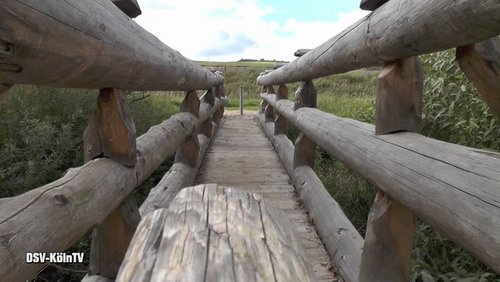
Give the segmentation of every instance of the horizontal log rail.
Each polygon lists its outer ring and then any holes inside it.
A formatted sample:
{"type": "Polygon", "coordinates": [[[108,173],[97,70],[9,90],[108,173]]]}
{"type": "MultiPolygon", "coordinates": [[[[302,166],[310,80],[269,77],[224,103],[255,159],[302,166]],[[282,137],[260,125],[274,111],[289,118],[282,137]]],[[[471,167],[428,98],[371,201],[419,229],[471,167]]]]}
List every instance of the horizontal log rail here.
{"type": "Polygon", "coordinates": [[[78,0],[61,1],[57,0],[5,0],[0,7],[0,46],[7,46],[0,56],[0,86],[21,83],[43,85],[55,87],[99,89],[106,88],[117,88],[129,90],[200,90],[209,88],[223,83],[223,77],[200,66],[169,47],[134,22],[109,0],[82,1],[78,0]]]}
{"type": "Polygon", "coordinates": [[[375,129],[373,125],[339,117],[311,108],[301,108],[294,111],[294,102],[286,100],[276,100],[276,95],[264,93],[260,95],[266,103],[332,156],[346,164],[395,200],[407,207],[420,218],[481,260],[495,271],[500,272],[500,236],[500,178],[500,154],[493,152],[456,145],[428,138],[416,133],[403,132],[386,135],[375,135],[375,129]]]}
{"type": "Polygon", "coordinates": [[[135,167],[128,167],[112,159],[100,158],[90,161],[81,167],[70,169],[65,176],[53,182],[15,197],[0,199],[0,245],[2,249],[0,253],[0,276],[7,281],[25,281],[42,268],[44,264],[25,264],[25,252],[62,252],[75,244],[90,230],[104,221],[108,215],[118,207],[136,187],[146,179],[191,136],[196,133],[204,122],[220,111],[228,100],[222,95],[219,99],[212,96],[211,102],[201,101],[199,117],[189,112],[177,113],[161,124],[151,127],[148,132],[136,139],[136,153],[137,159],[135,167]]]}
{"type": "Polygon", "coordinates": [[[469,45],[482,41],[500,34],[500,3],[496,1],[484,1],[466,0],[462,1],[446,0],[426,0],[420,1],[402,0],[400,1],[389,1],[364,18],[294,61],[278,69],[262,75],[257,78],[258,83],[262,85],[274,85],[307,80],[371,66],[380,66],[392,61],[418,55],[456,47],[469,45]]]}

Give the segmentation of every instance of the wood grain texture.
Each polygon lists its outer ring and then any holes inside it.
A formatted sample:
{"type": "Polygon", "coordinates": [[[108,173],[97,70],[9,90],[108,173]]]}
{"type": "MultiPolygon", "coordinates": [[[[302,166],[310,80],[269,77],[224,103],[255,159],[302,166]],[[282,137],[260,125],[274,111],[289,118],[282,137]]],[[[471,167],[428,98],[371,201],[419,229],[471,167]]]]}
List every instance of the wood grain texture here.
{"type": "Polygon", "coordinates": [[[265,121],[263,115],[260,115],[259,121],[272,143],[284,166],[292,177],[299,196],[301,200],[315,224],[316,229],[333,261],[338,272],[345,281],[357,281],[358,279],[362,253],[363,239],[359,233],[345,215],[340,206],[331,196],[314,172],[309,166],[300,166],[294,169],[293,164],[293,158],[294,146],[290,140],[284,135],[270,135],[272,123],[265,121]]]}
{"type": "MultiPolygon", "coordinates": [[[[276,112],[277,117],[275,120],[274,135],[283,134],[287,135],[288,133],[288,121],[282,116],[278,113],[276,112]]],[[[276,96],[276,99],[281,100],[288,100],[289,96],[288,89],[286,85],[285,84],[281,84],[278,88],[276,96]]]]}
{"type": "Polygon", "coordinates": [[[404,281],[408,281],[411,268],[411,258],[413,243],[413,239],[416,228],[416,218],[408,209],[390,198],[382,192],[378,192],[373,205],[369,213],[359,279],[360,282],[381,281],[393,282],[404,281]]]}
{"type": "MultiPolygon", "coordinates": [[[[374,281],[405,281],[409,279],[414,234],[416,229],[416,220],[414,214],[407,208],[401,205],[379,190],[371,208],[367,223],[359,281],[363,282],[374,281]]],[[[375,134],[384,134],[401,131],[420,132],[422,110],[423,82],[421,68],[417,57],[412,57],[394,62],[385,66],[378,78],[377,89],[376,115],[375,134]]]]}
{"type": "Polygon", "coordinates": [[[119,268],[123,261],[128,247],[137,226],[141,219],[134,195],[129,195],[120,205],[117,209],[112,212],[107,217],[92,233],[92,240],[90,252],[89,276],[98,275],[112,279],[116,278],[119,268]]]}
{"type": "Polygon", "coordinates": [[[140,212],[143,216],[150,212],[160,208],[169,208],[170,203],[181,189],[193,185],[193,181],[198,172],[211,140],[202,134],[198,135],[199,145],[199,150],[196,165],[194,166],[181,162],[175,162],[172,166],[162,178],[155,187],[152,188],[146,199],[140,207],[140,212]]]}
{"type": "Polygon", "coordinates": [[[456,56],[459,64],[469,80],[473,82],[482,98],[487,104],[492,112],[498,117],[500,117],[500,38],[498,36],[476,44],[457,48],[456,56]]]}
{"type": "Polygon", "coordinates": [[[290,178],[293,178],[294,172],[293,162],[294,156],[294,145],[290,139],[286,135],[282,134],[272,134],[275,124],[272,122],[266,122],[263,113],[259,117],[260,125],[273,145],[274,149],[278,155],[280,159],[290,178]]]}
{"type": "MultiPolygon", "coordinates": [[[[310,138],[306,136],[302,133],[300,133],[295,142],[294,150],[294,154],[293,167],[295,168],[299,166],[308,165],[306,166],[314,167],[314,163],[316,150],[316,145],[310,138]]],[[[304,107],[317,108],[317,92],[312,81],[308,80],[302,82],[295,94],[294,110],[304,107]]]]}
{"type": "Polygon", "coordinates": [[[281,83],[296,82],[367,67],[382,65],[388,62],[409,57],[472,44],[500,34],[500,23],[497,18],[500,13],[500,3],[496,1],[484,1],[466,0],[458,2],[453,0],[436,1],[432,0],[415,1],[411,0],[402,0],[388,2],[359,21],[296,60],[270,73],[259,76],[257,82],[262,85],[276,85],[281,83]]]}
{"type": "Polygon", "coordinates": [[[131,90],[188,90],[205,89],[223,83],[223,77],[200,66],[164,44],[157,38],[142,28],[121,11],[109,0],[84,1],[76,0],[59,1],[55,0],[39,1],[35,0],[7,0],[2,2],[0,9],[0,39],[15,46],[15,53],[9,56],[2,56],[0,63],[9,66],[9,70],[0,72],[0,83],[22,83],[44,85],[55,87],[100,89],[105,88],[117,88],[131,90]]]}
{"type": "Polygon", "coordinates": [[[415,215],[470,252],[494,270],[500,273],[500,265],[497,259],[500,255],[500,239],[497,235],[500,231],[500,154],[493,152],[456,145],[428,138],[415,133],[405,132],[387,135],[376,136],[372,125],[327,114],[315,109],[303,108],[293,112],[291,105],[285,101],[275,101],[273,95],[260,95],[300,130],[331,155],[357,172],[392,198],[410,209],[415,215]]]}
{"type": "Polygon", "coordinates": [[[420,132],[423,102],[423,82],[422,73],[418,57],[411,57],[387,64],[379,75],[377,82],[376,112],[375,116],[376,134],[385,134],[400,131],[420,132]]]}
{"type": "MultiPolygon", "coordinates": [[[[294,188],[291,184],[292,182],[268,139],[263,135],[261,130],[257,127],[256,121],[253,115],[246,114],[242,116],[226,116],[222,120],[219,128],[206,155],[195,183],[217,183],[221,185],[234,187],[242,191],[261,194],[267,202],[284,211],[300,238],[301,243],[306,250],[306,256],[313,266],[313,270],[318,281],[336,281],[336,277],[331,270],[331,261],[324,247],[300,202],[294,188]]],[[[289,161],[289,169],[293,172],[292,162],[293,158],[293,146],[288,138],[283,133],[273,137],[277,140],[283,141],[283,148],[287,149],[289,144],[292,149],[288,151],[289,161]]],[[[274,122],[266,122],[266,131],[271,135],[274,131],[274,122]]],[[[263,122],[265,118],[263,112],[259,117],[263,122]]]]}
{"type": "Polygon", "coordinates": [[[139,226],[116,281],[274,281],[314,281],[314,273],[303,254],[305,253],[298,238],[294,235],[293,228],[280,211],[273,208],[259,195],[246,193],[230,188],[214,185],[200,185],[181,190],[172,202],[170,209],[160,209],[148,214],[139,226]]]}
{"type": "Polygon", "coordinates": [[[316,108],[317,106],[317,92],[312,81],[310,80],[305,80],[307,81],[302,81],[298,89],[296,90],[295,95],[295,99],[294,110],[304,107],[316,108]]]}
{"type": "Polygon", "coordinates": [[[184,144],[179,147],[176,153],[175,162],[156,186],[152,188],[150,192],[140,208],[140,213],[143,215],[160,208],[167,208],[180,189],[192,185],[194,179],[198,172],[210,143],[211,137],[217,126],[210,117],[210,114],[215,114],[217,107],[220,107],[225,99],[211,99],[208,95],[212,96],[214,92],[208,91],[200,98],[202,101],[200,107],[200,117],[207,119],[203,122],[198,121],[197,126],[201,126],[197,135],[196,139],[192,136],[187,139],[184,144]],[[212,101],[215,107],[213,107],[206,103],[212,101]],[[210,134],[209,136],[204,134],[210,134]]]}
{"type": "Polygon", "coordinates": [[[363,239],[356,229],[346,216],[338,203],[333,199],[324,186],[321,181],[309,166],[300,166],[295,169],[294,182],[301,200],[308,211],[310,216],[314,221],[317,231],[333,261],[340,276],[346,281],[358,281],[359,272],[361,261],[363,239]]]}
{"type": "MultiPolygon", "coordinates": [[[[152,127],[143,135],[137,138],[137,165],[133,168],[128,168],[107,158],[93,160],[81,167],[72,169],[63,177],[53,182],[18,196],[0,200],[0,244],[6,251],[0,253],[0,261],[7,262],[0,265],[0,276],[7,281],[25,281],[42,268],[43,264],[25,264],[25,253],[30,251],[41,252],[61,252],[69,248],[79,241],[91,228],[99,224],[139,185],[154,172],[157,167],[168,157],[172,155],[175,151],[194,130],[196,124],[201,121],[189,113],[177,113],[167,120],[160,124],[152,127]],[[32,234],[44,234],[44,236],[36,236],[32,234]]],[[[216,108],[209,108],[211,112],[216,108]]],[[[200,117],[206,115],[200,113],[200,117]]]]}
{"type": "Polygon", "coordinates": [[[101,89],[97,101],[97,108],[84,133],[84,151],[85,161],[100,157],[108,157],[126,166],[135,166],[137,160],[136,153],[136,135],[135,126],[131,116],[126,94],[122,90],[109,88],[105,89],[101,89]]]}

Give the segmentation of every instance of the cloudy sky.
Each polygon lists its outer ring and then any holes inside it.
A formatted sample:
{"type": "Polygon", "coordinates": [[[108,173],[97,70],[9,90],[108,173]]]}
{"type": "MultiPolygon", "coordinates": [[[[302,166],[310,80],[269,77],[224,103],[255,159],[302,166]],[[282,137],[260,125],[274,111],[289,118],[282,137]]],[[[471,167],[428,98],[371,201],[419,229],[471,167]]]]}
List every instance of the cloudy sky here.
{"type": "Polygon", "coordinates": [[[152,33],[169,46],[179,51],[185,56],[194,60],[231,61],[242,59],[259,59],[294,60],[293,51],[302,48],[313,48],[335,35],[367,14],[367,12],[359,9],[360,0],[313,0],[307,1],[291,0],[138,0],[143,13],[136,20],[139,24],[152,33]]]}

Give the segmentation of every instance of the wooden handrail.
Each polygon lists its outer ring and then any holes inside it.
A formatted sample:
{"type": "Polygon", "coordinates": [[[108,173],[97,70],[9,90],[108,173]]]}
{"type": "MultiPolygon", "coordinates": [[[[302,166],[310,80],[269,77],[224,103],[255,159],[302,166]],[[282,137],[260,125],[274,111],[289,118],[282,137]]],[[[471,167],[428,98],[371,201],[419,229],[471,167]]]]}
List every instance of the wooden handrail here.
{"type": "Polygon", "coordinates": [[[0,6],[0,41],[11,46],[8,53],[0,55],[0,84],[9,84],[22,83],[71,88],[90,88],[94,89],[113,88],[132,90],[195,90],[206,89],[223,83],[223,77],[200,66],[169,47],[130,19],[109,0],[84,1],[76,0],[61,1],[57,0],[4,0],[0,6]]]}
{"type": "Polygon", "coordinates": [[[25,252],[61,252],[72,246],[93,227],[101,223],[132,191],[155,171],[165,159],[172,155],[177,149],[204,121],[211,118],[225,103],[226,97],[214,98],[213,106],[203,101],[200,110],[199,119],[191,113],[185,112],[178,113],[158,125],[151,127],[148,132],[137,138],[136,143],[137,161],[135,167],[127,167],[108,158],[100,158],[89,162],[81,167],[72,169],[63,177],[53,182],[15,197],[0,199],[0,238],[4,251],[0,252],[0,261],[4,262],[0,267],[0,276],[7,281],[23,281],[28,279],[44,266],[41,264],[25,264],[25,252]]]}
{"type": "Polygon", "coordinates": [[[403,132],[380,136],[375,135],[374,126],[353,120],[342,118],[310,108],[302,108],[294,112],[293,102],[285,100],[276,101],[275,95],[263,93],[262,98],[289,121],[331,155],[356,171],[391,197],[407,207],[421,219],[470,252],[494,270],[500,273],[500,247],[500,239],[498,235],[500,230],[500,168],[500,154],[448,143],[428,138],[416,133],[403,132]]]}
{"type": "Polygon", "coordinates": [[[420,1],[406,0],[390,1],[350,27],[294,61],[278,69],[257,78],[258,83],[262,85],[278,85],[282,83],[296,82],[367,67],[383,65],[388,62],[399,59],[475,43],[500,34],[500,3],[493,1],[483,1],[467,0],[458,2],[453,0],[424,0],[420,1]]]}

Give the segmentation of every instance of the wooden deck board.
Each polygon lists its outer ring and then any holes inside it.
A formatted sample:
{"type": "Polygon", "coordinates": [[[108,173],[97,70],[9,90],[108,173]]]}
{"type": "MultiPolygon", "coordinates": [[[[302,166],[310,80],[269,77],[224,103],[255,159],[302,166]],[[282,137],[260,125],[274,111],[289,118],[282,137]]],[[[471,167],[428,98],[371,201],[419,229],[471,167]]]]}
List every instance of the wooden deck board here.
{"type": "Polygon", "coordinates": [[[266,201],[283,210],[287,215],[301,243],[307,258],[311,263],[317,281],[338,281],[331,269],[330,259],[297,195],[290,179],[279,159],[270,142],[258,126],[256,121],[248,116],[227,116],[222,119],[219,127],[205,156],[200,172],[195,181],[196,184],[211,183],[237,188],[246,192],[261,194],[266,201]]]}

